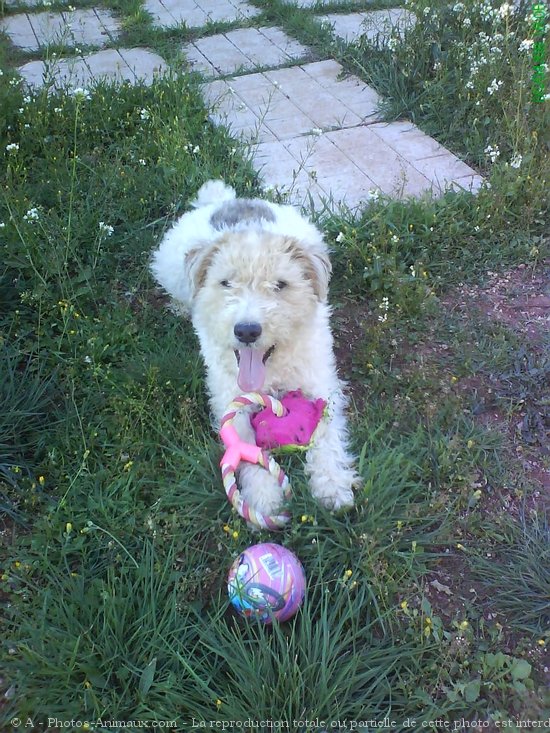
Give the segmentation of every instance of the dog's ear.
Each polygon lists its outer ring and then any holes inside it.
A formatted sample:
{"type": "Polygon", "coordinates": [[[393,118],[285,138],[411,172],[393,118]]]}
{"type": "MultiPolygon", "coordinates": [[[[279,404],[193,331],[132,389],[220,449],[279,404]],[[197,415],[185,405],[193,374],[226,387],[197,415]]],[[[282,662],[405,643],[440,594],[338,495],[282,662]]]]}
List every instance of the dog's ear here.
{"type": "Polygon", "coordinates": [[[187,280],[190,301],[192,301],[199,290],[204,284],[207,272],[215,254],[218,250],[218,246],[211,246],[203,245],[192,249],[187,252],[184,259],[184,273],[187,280]]]}
{"type": "Polygon", "coordinates": [[[306,277],[312,284],[316,296],[322,303],[326,300],[328,293],[328,287],[332,270],[331,263],[323,241],[319,244],[311,244],[309,243],[305,246],[296,239],[288,237],[287,242],[288,250],[293,258],[300,262],[304,269],[306,277]]]}

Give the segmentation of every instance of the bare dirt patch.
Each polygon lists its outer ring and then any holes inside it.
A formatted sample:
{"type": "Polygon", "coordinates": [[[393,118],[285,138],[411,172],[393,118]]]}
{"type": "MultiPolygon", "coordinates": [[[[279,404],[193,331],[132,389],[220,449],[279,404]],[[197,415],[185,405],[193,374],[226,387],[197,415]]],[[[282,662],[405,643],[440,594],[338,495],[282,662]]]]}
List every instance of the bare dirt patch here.
{"type": "Polygon", "coordinates": [[[550,260],[546,260],[535,270],[524,265],[520,265],[504,273],[489,272],[487,282],[482,285],[465,285],[442,298],[442,302],[450,309],[462,312],[481,311],[488,319],[496,321],[523,335],[533,347],[543,348],[545,339],[550,333],[550,260]]]}

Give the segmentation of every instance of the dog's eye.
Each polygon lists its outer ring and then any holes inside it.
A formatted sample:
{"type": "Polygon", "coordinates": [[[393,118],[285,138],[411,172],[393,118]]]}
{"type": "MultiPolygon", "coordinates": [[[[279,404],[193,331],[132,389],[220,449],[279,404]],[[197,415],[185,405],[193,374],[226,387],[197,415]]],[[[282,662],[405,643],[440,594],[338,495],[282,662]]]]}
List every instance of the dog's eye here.
{"type": "Polygon", "coordinates": [[[287,287],[288,283],[286,281],[280,280],[278,282],[277,280],[275,287],[277,291],[280,291],[287,287]]]}
{"type": "Polygon", "coordinates": [[[225,288],[229,288],[230,286],[230,281],[225,279],[220,281],[220,285],[225,288]]]}

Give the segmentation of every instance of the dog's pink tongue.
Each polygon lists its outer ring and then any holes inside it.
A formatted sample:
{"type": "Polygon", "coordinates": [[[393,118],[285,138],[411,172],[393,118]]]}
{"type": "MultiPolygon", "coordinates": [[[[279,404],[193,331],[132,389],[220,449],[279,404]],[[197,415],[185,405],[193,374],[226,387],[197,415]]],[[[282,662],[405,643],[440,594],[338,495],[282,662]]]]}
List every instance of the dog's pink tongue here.
{"type": "Polygon", "coordinates": [[[239,350],[239,363],[238,384],[240,389],[246,392],[260,391],[263,386],[265,378],[265,366],[263,362],[263,358],[264,354],[258,349],[254,349],[249,347],[244,347],[239,350]]]}

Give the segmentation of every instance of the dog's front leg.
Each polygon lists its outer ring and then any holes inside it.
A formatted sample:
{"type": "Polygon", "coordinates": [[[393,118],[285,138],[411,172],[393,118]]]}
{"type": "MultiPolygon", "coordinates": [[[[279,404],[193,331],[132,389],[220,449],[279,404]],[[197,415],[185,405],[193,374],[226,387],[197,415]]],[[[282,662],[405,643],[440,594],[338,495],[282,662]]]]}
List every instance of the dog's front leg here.
{"type": "MultiPolygon", "coordinates": [[[[277,514],[282,505],[282,489],[272,475],[265,469],[255,464],[248,463],[243,461],[237,469],[237,483],[243,499],[256,511],[262,514],[269,515],[277,514]]],[[[244,412],[236,416],[233,424],[240,438],[247,443],[255,444],[255,437],[248,413],[244,412]]]]}
{"type": "Polygon", "coordinates": [[[359,477],[354,467],[354,459],[347,447],[347,430],[343,397],[329,403],[329,417],[319,425],[312,447],[308,451],[306,459],[306,470],[308,474],[312,495],[326,507],[332,510],[336,510],[354,505],[354,494],[353,489],[359,484],[359,477]]]}

